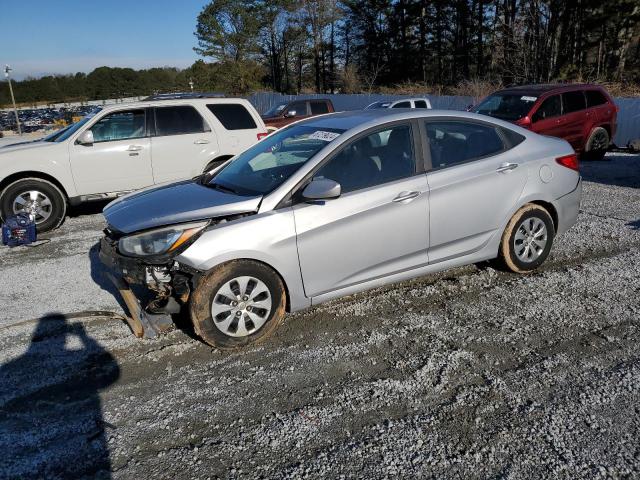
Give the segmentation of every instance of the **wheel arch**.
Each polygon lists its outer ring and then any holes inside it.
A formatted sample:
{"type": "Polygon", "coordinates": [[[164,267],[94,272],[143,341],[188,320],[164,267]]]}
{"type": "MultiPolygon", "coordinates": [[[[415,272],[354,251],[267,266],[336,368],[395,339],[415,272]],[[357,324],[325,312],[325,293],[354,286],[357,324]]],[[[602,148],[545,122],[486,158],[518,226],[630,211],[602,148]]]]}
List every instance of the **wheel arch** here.
{"type": "Polygon", "coordinates": [[[546,201],[540,200],[532,200],[526,203],[534,204],[543,208],[548,212],[552,219],[554,227],[555,232],[558,232],[559,226],[559,218],[557,210],[555,206],[551,203],[546,201]]]}
{"type": "Polygon", "coordinates": [[[67,203],[69,202],[69,195],[66,188],[54,177],[45,173],[37,171],[22,171],[10,175],[1,180],[0,181],[0,195],[10,184],[23,179],[37,179],[44,180],[56,186],[64,196],[67,203]]]}

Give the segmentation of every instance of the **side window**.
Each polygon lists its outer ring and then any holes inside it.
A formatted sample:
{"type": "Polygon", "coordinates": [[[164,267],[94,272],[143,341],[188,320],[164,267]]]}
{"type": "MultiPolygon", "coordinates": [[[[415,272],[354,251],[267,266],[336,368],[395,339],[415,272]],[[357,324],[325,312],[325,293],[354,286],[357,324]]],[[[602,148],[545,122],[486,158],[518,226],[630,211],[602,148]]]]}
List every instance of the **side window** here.
{"type": "Polygon", "coordinates": [[[586,108],[586,104],[584,94],[580,91],[575,91],[571,92],[563,93],[564,114],[582,110],[586,108]]]}
{"type": "Polygon", "coordinates": [[[207,107],[221,123],[225,129],[230,130],[257,129],[257,125],[251,115],[243,105],[239,104],[208,104],[207,107]]]}
{"type": "Polygon", "coordinates": [[[394,105],[392,108],[411,108],[411,105],[410,101],[402,101],[404,102],[400,102],[394,105]]]}
{"type": "Polygon", "coordinates": [[[418,100],[414,101],[415,108],[427,108],[427,104],[425,100],[418,100]]]}
{"type": "Polygon", "coordinates": [[[312,101],[311,103],[310,101],[311,110],[311,114],[314,115],[329,113],[329,109],[327,104],[324,102],[312,101]]]}
{"type": "Polygon", "coordinates": [[[543,101],[543,102],[533,116],[532,121],[534,122],[545,119],[555,117],[561,115],[561,100],[559,95],[555,95],[550,97],[543,101]]]}
{"type": "Polygon", "coordinates": [[[395,180],[408,177],[415,173],[415,157],[410,125],[400,125],[378,131],[351,143],[345,147],[316,173],[315,178],[321,177],[331,179],[340,183],[344,193],[379,185],[395,180]]]}
{"type": "Polygon", "coordinates": [[[94,142],[104,142],[129,139],[145,137],[145,112],[142,108],[138,110],[131,110],[115,112],[108,114],[91,127],[94,138],[94,142]]]}
{"type": "Polygon", "coordinates": [[[432,166],[435,169],[443,168],[500,153],[505,149],[502,139],[495,128],[483,124],[459,121],[426,122],[426,129],[430,147],[432,166]]]}
{"type": "Polygon", "coordinates": [[[306,102],[294,102],[287,106],[284,113],[288,116],[289,112],[295,111],[295,117],[304,116],[308,115],[307,114],[307,106],[306,102]]]}
{"type": "Polygon", "coordinates": [[[210,130],[201,116],[193,106],[172,106],[168,107],[155,107],[156,131],[156,136],[163,136],[184,134],[201,133],[210,130]]]}
{"type": "Polygon", "coordinates": [[[587,103],[587,108],[593,107],[607,103],[607,100],[603,93],[597,90],[588,90],[585,92],[587,103]]]}

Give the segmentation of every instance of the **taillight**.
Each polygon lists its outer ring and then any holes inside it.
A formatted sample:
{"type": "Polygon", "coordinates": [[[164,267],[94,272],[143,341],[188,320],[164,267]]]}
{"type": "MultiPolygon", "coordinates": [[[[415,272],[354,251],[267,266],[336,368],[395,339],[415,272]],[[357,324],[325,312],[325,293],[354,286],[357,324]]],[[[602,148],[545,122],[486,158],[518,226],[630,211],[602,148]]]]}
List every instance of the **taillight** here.
{"type": "Polygon", "coordinates": [[[577,154],[573,154],[567,155],[560,157],[556,158],[557,163],[563,166],[571,169],[577,171],[579,170],[579,163],[577,154]]]}
{"type": "Polygon", "coordinates": [[[258,133],[257,134],[257,140],[259,141],[268,136],[268,133],[266,132],[260,132],[258,133]]]}

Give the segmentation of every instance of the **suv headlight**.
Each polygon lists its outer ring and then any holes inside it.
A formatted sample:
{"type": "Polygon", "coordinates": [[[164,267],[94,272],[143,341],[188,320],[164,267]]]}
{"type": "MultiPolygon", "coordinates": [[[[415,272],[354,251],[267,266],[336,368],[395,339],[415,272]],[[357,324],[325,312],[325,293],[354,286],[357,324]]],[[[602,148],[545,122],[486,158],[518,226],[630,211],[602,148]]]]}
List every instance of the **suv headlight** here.
{"type": "Polygon", "coordinates": [[[208,221],[203,221],[194,223],[175,225],[167,227],[121,238],[118,243],[118,249],[124,255],[140,257],[156,256],[168,254],[175,252],[181,247],[194,241],[209,223],[208,221]]]}

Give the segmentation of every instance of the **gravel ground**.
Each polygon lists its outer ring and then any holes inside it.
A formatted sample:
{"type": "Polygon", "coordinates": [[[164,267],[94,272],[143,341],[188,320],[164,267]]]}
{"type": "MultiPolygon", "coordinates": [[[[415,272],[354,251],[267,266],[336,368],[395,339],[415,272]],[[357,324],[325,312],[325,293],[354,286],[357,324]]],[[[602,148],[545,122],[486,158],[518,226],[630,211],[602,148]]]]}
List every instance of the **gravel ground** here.
{"type": "Polygon", "coordinates": [[[584,198],[578,224],[557,241],[547,264],[531,276],[516,276],[472,265],[350,297],[289,317],[277,334],[261,346],[232,354],[216,351],[197,341],[186,325],[156,340],[136,340],[123,323],[103,314],[79,318],[52,313],[84,310],[120,311],[90,250],[101,233],[101,216],[79,213],[51,236],[51,242],[35,249],[0,249],[2,334],[0,349],[0,478],[46,477],[51,478],[337,478],[341,477],[530,478],[640,478],[640,281],[640,156],[617,155],[604,162],[583,164],[584,198]]]}

